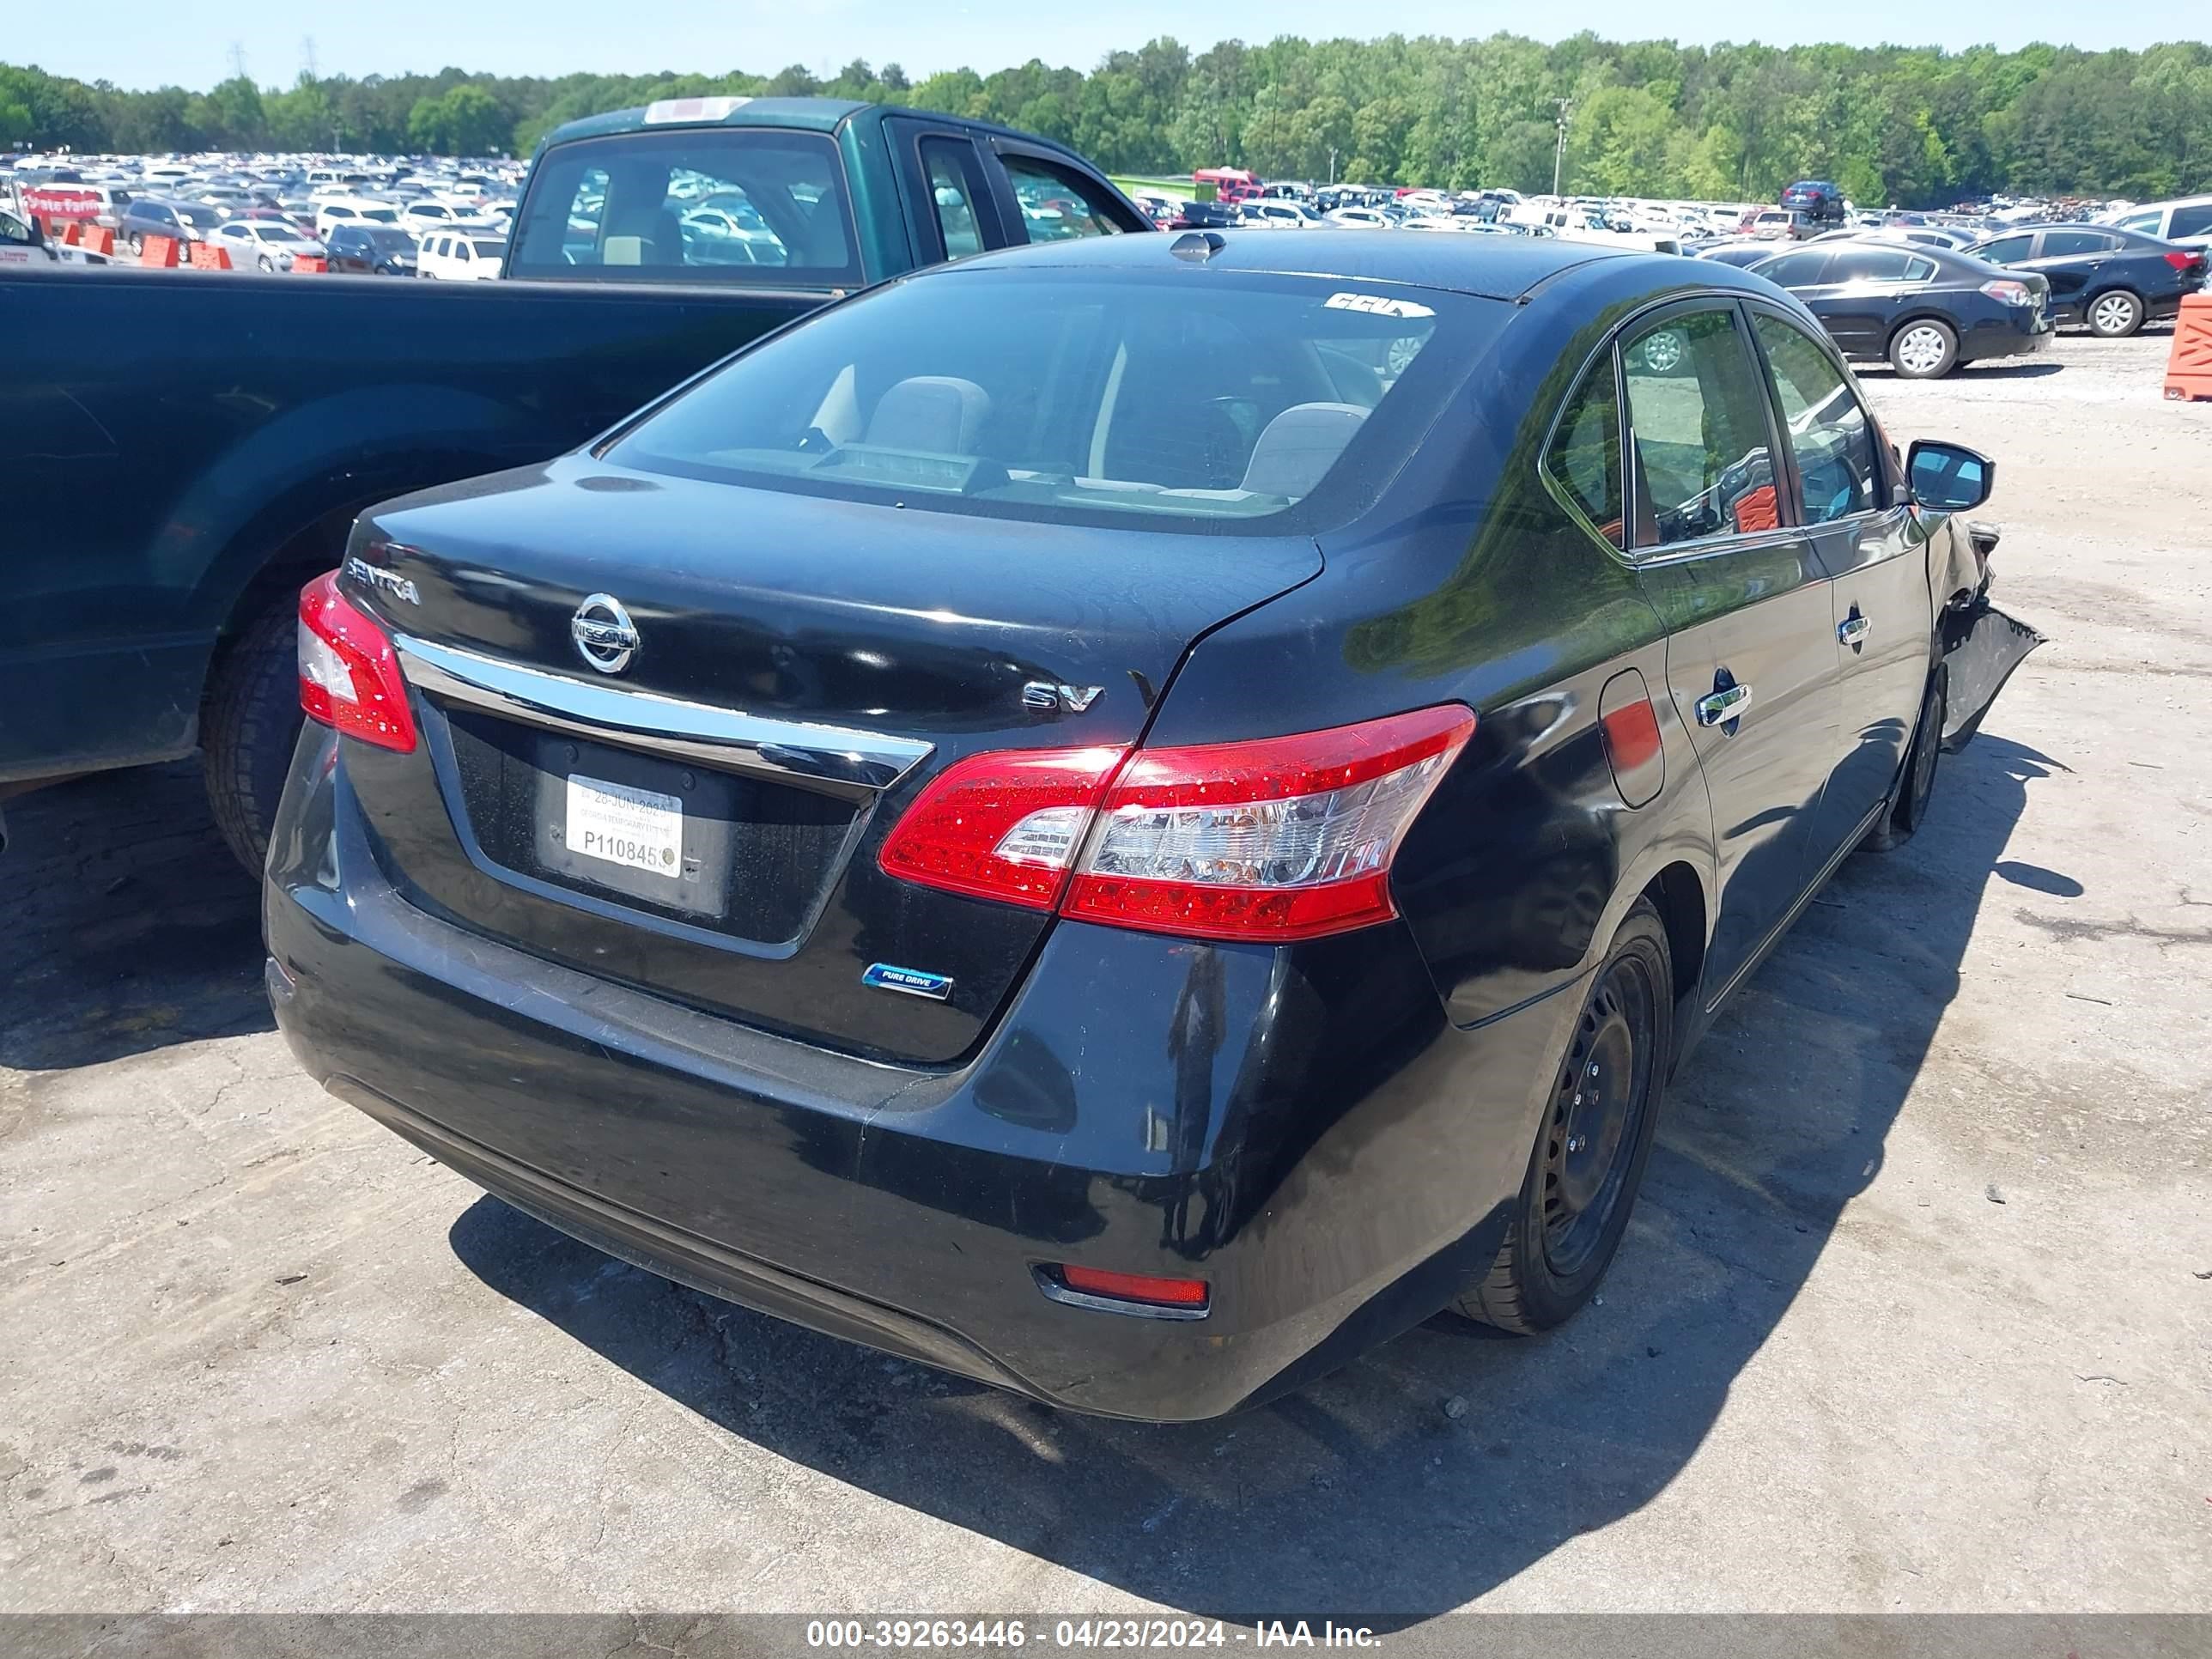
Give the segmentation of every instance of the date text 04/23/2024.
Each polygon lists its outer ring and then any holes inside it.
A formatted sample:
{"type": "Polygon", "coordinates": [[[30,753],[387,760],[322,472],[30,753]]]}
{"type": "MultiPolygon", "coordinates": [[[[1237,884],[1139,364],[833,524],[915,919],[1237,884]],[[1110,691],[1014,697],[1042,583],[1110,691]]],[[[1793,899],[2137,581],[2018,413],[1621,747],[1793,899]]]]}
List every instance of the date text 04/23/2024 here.
{"type": "Polygon", "coordinates": [[[816,1620],[805,1627],[809,1648],[917,1650],[1023,1648],[1033,1644],[1060,1649],[1147,1650],[1224,1648],[1237,1644],[1257,1649],[1334,1648],[1373,1649],[1382,1644],[1372,1627],[1304,1620],[1261,1620],[1248,1629],[1218,1620],[1083,1618],[1033,1621],[1018,1619],[816,1620]]]}

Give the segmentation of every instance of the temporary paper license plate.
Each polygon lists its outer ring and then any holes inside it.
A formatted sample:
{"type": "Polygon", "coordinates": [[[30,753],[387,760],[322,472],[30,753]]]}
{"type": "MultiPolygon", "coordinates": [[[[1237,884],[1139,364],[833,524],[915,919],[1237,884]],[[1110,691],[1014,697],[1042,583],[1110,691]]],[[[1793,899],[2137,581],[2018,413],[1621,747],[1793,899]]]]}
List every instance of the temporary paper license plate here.
{"type": "Polygon", "coordinates": [[[572,773],[567,776],[565,845],[573,853],[675,879],[681,872],[684,818],[679,798],[572,773]]]}

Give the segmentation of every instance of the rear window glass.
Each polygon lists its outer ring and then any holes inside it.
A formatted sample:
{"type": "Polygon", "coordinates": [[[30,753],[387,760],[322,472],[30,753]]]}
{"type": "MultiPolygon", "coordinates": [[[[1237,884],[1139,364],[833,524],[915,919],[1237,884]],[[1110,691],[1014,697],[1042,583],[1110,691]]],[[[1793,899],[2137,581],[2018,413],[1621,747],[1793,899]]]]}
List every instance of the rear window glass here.
{"type": "Polygon", "coordinates": [[[1200,283],[1158,273],[968,269],[911,279],[830,311],[743,356],[622,436],[606,453],[617,464],[686,476],[981,515],[1187,528],[1314,523],[1352,508],[1392,475],[1495,332],[1505,306],[1468,296],[1322,279],[1211,272],[1200,283]]]}
{"type": "Polygon", "coordinates": [[[515,230],[514,275],[537,278],[598,277],[614,270],[624,280],[714,281],[742,285],[857,287],[861,273],[841,160],[834,143],[824,135],[763,129],[643,131],[563,143],[541,157],[515,230]]]}

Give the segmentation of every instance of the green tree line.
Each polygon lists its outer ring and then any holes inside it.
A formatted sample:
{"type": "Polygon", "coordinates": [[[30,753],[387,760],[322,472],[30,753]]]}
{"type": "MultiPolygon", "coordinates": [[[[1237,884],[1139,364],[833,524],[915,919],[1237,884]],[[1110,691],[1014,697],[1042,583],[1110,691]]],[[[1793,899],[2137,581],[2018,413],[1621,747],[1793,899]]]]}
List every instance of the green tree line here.
{"type": "Polygon", "coordinates": [[[1109,54],[1091,73],[1031,62],[986,75],[960,68],[912,82],[897,65],[854,61],[826,81],[796,65],[775,75],[498,77],[447,69],[431,76],[308,76],[280,89],[236,76],[208,90],[130,90],[0,64],[0,143],[136,153],[262,149],[479,155],[524,154],[561,121],[661,98],[726,94],[835,96],[903,103],[1001,122],[1065,141],[1113,172],[1170,174],[1226,162],[1276,177],[1547,190],[1553,181],[1556,100],[1568,100],[1564,182],[1571,191],[1764,200],[1798,176],[1832,177],[1862,204],[1936,205],[1997,192],[2153,198],[2212,187],[2212,47],[2196,42],[2097,53],[2040,44],[2015,51],[1606,41],[1587,33],[1550,45],[1502,33],[1482,40],[1411,38],[1221,43],[1198,53],[1170,38],[1109,54]]]}

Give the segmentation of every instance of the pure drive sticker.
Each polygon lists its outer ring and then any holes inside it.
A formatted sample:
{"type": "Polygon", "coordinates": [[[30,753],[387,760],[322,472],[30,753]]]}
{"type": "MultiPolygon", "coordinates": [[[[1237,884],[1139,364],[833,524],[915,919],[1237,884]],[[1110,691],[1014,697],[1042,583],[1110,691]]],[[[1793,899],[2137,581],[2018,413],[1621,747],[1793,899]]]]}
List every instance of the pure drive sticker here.
{"type": "Polygon", "coordinates": [[[1325,302],[1325,308],[1347,310],[1401,319],[1417,319],[1433,317],[1433,308],[1413,301],[1352,292],[1341,292],[1331,295],[1325,302]]]}
{"type": "Polygon", "coordinates": [[[679,878],[682,855],[683,817],[680,799],[611,781],[570,774],[567,780],[565,845],[568,851],[674,879],[679,878]]]}

